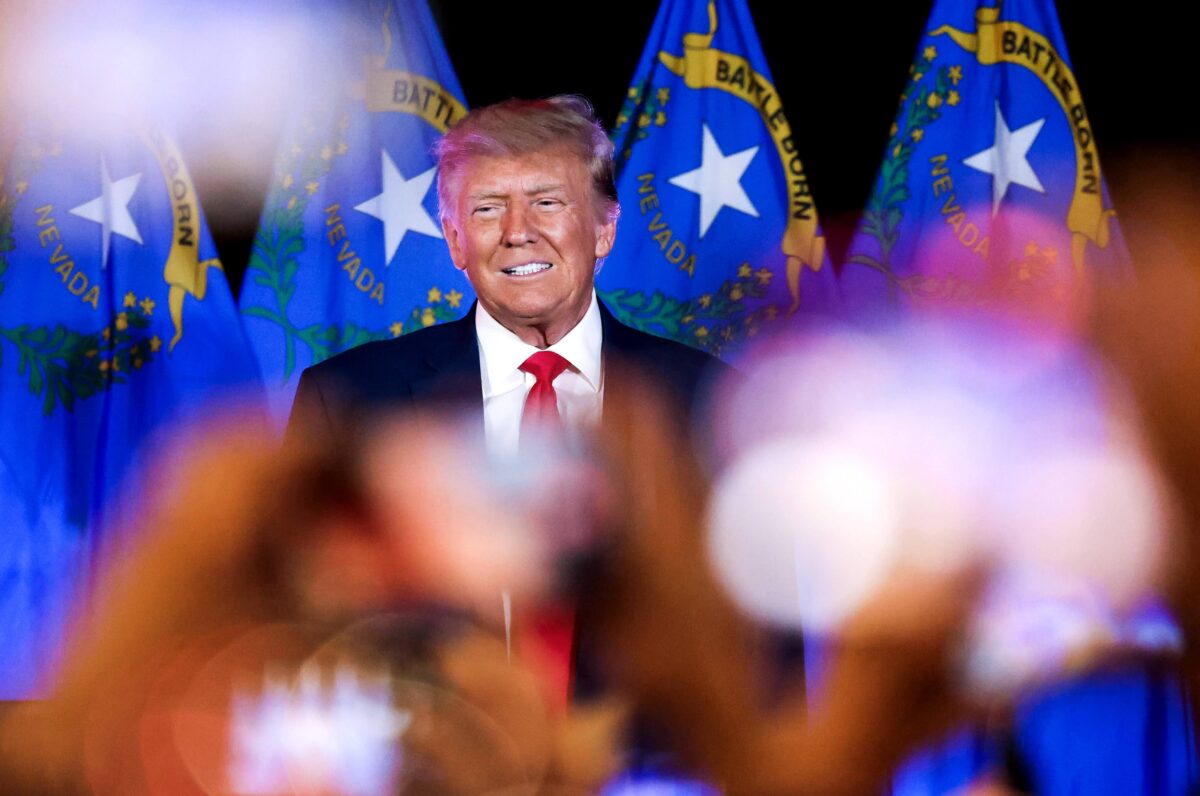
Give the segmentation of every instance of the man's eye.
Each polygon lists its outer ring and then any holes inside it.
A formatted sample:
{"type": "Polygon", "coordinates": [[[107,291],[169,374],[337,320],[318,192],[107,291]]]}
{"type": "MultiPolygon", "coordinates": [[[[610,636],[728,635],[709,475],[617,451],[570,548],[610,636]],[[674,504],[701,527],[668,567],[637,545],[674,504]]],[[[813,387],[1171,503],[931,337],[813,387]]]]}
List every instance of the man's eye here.
{"type": "Polygon", "coordinates": [[[543,198],[535,201],[535,206],[541,209],[555,209],[562,206],[563,204],[560,200],[551,198],[543,198]]]}
{"type": "Polygon", "coordinates": [[[497,215],[499,211],[499,205],[483,205],[474,209],[473,214],[474,216],[482,218],[488,218],[497,215]]]}

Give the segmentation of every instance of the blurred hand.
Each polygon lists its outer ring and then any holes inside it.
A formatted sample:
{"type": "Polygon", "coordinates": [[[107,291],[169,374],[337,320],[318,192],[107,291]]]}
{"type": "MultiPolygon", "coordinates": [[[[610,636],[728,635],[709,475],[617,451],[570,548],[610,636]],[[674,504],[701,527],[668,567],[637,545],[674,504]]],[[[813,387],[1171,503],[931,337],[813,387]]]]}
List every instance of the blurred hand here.
{"type": "Polygon", "coordinates": [[[362,454],[298,443],[281,448],[267,435],[243,424],[211,432],[184,457],[154,470],[175,475],[128,537],[137,541],[101,572],[87,611],[76,622],[58,684],[46,701],[20,706],[0,716],[0,784],[6,792],[160,793],[165,776],[208,788],[226,779],[231,694],[241,689],[254,690],[283,673],[282,688],[296,688],[296,674],[348,622],[399,607],[493,630],[451,637],[425,666],[432,679],[427,692],[440,695],[413,719],[405,738],[434,792],[470,792],[551,782],[563,787],[593,787],[612,772],[624,712],[610,709],[552,718],[534,676],[509,657],[500,639],[500,590],[535,603],[550,582],[544,547],[465,461],[472,453],[456,447],[447,420],[408,417],[382,429],[362,454]]]}
{"type": "MultiPolygon", "coordinates": [[[[1193,712],[1200,709],[1200,584],[1194,575],[1200,568],[1200,400],[1200,278],[1196,266],[1200,243],[1193,235],[1195,203],[1188,217],[1175,230],[1187,245],[1176,251],[1163,244],[1151,262],[1143,263],[1137,282],[1114,286],[1103,295],[1093,332],[1099,346],[1126,381],[1161,471],[1172,489],[1177,515],[1169,540],[1163,591],[1183,634],[1183,669],[1188,680],[1193,712]]],[[[1188,206],[1175,207],[1177,215],[1188,206]]]]}
{"type": "Polygon", "coordinates": [[[665,720],[689,761],[732,794],[877,793],[907,753],[968,717],[956,667],[959,645],[982,581],[976,570],[944,574],[897,572],[841,629],[835,641],[827,683],[818,704],[804,705],[801,672],[784,694],[768,693],[762,632],[741,615],[717,583],[706,556],[702,527],[707,485],[682,436],[651,390],[606,398],[606,428],[622,514],[616,536],[620,543],[612,567],[616,588],[606,594],[609,643],[621,681],[640,706],[665,720]]]}

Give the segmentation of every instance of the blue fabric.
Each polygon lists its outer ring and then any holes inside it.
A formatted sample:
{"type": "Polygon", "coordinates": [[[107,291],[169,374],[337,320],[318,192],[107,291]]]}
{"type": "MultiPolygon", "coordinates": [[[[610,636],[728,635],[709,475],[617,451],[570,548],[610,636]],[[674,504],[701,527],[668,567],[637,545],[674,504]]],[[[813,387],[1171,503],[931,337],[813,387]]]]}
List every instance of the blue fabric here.
{"type": "Polygon", "coordinates": [[[1140,794],[1162,796],[1192,792],[1197,784],[1197,762],[1185,690],[1179,676],[1167,667],[1144,667],[1097,674],[1070,682],[1029,699],[1017,712],[1014,731],[1015,749],[1037,794],[1140,794]]]}
{"type": "Polygon", "coordinates": [[[898,796],[935,796],[957,792],[964,789],[977,779],[982,772],[994,770],[999,760],[999,751],[996,743],[982,732],[976,729],[964,728],[943,741],[912,755],[894,776],[892,792],[898,796]]]}
{"type": "Polygon", "coordinates": [[[615,245],[596,281],[600,294],[623,323],[729,357],[746,341],[794,314],[826,313],[838,307],[837,288],[797,148],[803,135],[788,124],[744,1],[665,0],[661,5],[613,133],[622,216],[615,245]]]}
{"type": "Polygon", "coordinates": [[[973,308],[999,301],[1038,305],[1051,310],[1071,302],[1082,274],[1126,272],[1129,256],[1112,212],[1095,143],[1051,0],[1010,0],[1002,4],[937,1],[917,53],[876,182],[844,263],[841,282],[848,304],[867,318],[915,307],[973,308]],[[1001,168],[992,153],[1002,151],[1007,167],[1001,168]],[[1011,145],[992,149],[1007,138],[1011,145]]]}
{"type": "Polygon", "coordinates": [[[60,654],[70,599],[85,587],[89,567],[112,541],[117,525],[118,486],[136,493],[146,474],[138,465],[147,458],[150,434],[202,417],[235,388],[257,385],[257,369],[181,156],[163,129],[147,125],[82,140],[78,123],[30,119],[23,126],[0,183],[0,640],[0,699],[38,695],[60,654]]]}
{"type": "Polygon", "coordinates": [[[271,414],[280,426],[286,420],[302,369],[362,342],[389,338],[463,315],[474,297],[468,281],[451,263],[439,224],[431,145],[465,113],[463,94],[424,0],[354,0],[337,5],[337,13],[328,15],[331,57],[327,84],[308,93],[311,102],[294,110],[286,124],[275,170],[240,299],[242,312],[268,387],[271,414]],[[382,194],[396,201],[390,212],[372,206],[382,194]],[[396,199],[407,190],[408,202],[396,199]]]}
{"type": "Polygon", "coordinates": [[[625,773],[605,785],[600,792],[602,796],[716,796],[721,792],[711,786],[698,781],[685,778],[657,775],[637,775],[625,773]]]}

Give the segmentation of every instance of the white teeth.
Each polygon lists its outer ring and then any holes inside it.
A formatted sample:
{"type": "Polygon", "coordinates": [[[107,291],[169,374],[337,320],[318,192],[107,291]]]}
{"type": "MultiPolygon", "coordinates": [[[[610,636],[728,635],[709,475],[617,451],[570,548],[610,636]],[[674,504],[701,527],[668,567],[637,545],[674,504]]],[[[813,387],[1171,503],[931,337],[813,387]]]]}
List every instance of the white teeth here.
{"type": "Polygon", "coordinates": [[[536,262],[510,268],[503,269],[506,274],[521,276],[537,273],[551,268],[550,263],[540,262],[536,262]]]}

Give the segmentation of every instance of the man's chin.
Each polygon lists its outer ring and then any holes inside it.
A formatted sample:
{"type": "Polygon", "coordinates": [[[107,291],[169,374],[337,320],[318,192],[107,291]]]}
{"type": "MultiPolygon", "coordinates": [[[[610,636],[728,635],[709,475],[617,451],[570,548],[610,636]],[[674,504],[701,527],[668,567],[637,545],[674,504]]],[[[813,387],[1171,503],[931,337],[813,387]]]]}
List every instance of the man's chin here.
{"type": "Polygon", "coordinates": [[[558,321],[565,320],[570,314],[563,302],[534,295],[524,295],[502,304],[490,304],[482,302],[495,319],[504,325],[533,326],[551,325],[558,321]]]}
{"type": "Polygon", "coordinates": [[[576,326],[586,313],[590,300],[590,295],[587,302],[565,304],[561,302],[523,302],[494,307],[483,304],[491,316],[503,326],[524,339],[527,332],[534,332],[541,342],[548,340],[551,345],[576,326]]]}

